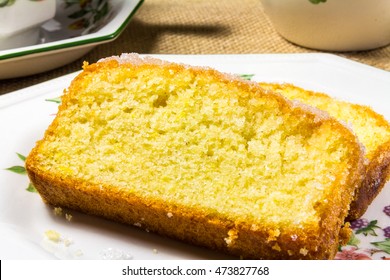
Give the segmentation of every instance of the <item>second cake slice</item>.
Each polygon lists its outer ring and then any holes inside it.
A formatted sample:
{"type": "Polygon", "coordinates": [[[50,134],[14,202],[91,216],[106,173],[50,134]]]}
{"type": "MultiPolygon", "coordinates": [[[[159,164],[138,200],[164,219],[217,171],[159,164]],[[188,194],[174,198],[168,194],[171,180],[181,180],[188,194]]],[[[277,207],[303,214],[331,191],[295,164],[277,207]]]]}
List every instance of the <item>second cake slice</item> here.
{"type": "Polygon", "coordinates": [[[349,212],[348,220],[353,220],[361,217],[381,190],[390,176],[390,124],[383,116],[375,112],[370,107],[350,103],[335,99],[325,94],[311,91],[295,86],[291,84],[261,83],[264,88],[272,90],[292,100],[296,100],[328,112],[330,115],[347,124],[351,127],[365,148],[366,158],[366,170],[362,184],[358,189],[356,193],[349,212]]]}

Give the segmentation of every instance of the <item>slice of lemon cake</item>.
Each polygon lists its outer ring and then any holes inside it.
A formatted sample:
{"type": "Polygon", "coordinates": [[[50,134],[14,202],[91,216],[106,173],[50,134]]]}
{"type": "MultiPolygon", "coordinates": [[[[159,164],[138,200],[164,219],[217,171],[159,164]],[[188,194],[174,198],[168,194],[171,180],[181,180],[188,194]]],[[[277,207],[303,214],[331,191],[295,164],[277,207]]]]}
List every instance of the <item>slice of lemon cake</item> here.
{"type": "Polygon", "coordinates": [[[364,155],[355,135],[338,121],[311,107],[289,101],[278,94],[268,93],[256,83],[243,80],[211,69],[175,64],[133,54],[124,54],[119,57],[111,57],[90,65],[84,64],[84,71],[75,78],[65,92],[56,118],[26,160],[28,175],[45,202],[58,207],[66,207],[136,226],[167,236],[246,258],[267,259],[326,259],[333,258],[341,241],[344,241],[350,230],[344,224],[354,193],[362,178],[364,155]]]}
{"type": "Polygon", "coordinates": [[[379,193],[390,176],[390,124],[383,116],[375,112],[369,107],[337,100],[325,94],[306,90],[291,84],[283,84],[261,83],[264,88],[272,90],[290,99],[300,101],[304,103],[318,108],[327,112],[332,116],[350,125],[362,144],[365,146],[367,162],[365,178],[361,186],[357,191],[349,213],[349,220],[357,219],[364,214],[368,207],[379,193]]]}

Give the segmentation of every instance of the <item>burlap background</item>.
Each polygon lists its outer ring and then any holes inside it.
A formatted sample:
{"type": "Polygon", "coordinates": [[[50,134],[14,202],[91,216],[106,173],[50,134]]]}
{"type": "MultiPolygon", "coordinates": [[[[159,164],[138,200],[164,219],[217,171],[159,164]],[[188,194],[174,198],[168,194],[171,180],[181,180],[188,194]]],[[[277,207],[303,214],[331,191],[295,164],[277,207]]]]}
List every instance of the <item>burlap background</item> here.
{"type": "MultiPolygon", "coordinates": [[[[22,78],[4,80],[0,80],[0,95],[66,74],[80,69],[83,61],[94,62],[100,58],[126,52],[133,52],[153,54],[215,54],[219,53],[232,54],[251,53],[256,54],[317,52],[291,44],[278,35],[263,11],[260,0],[242,0],[238,1],[228,0],[145,0],[145,1],[128,26],[120,36],[115,41],[98,46],[85,56],[69,64],[57,69],[44,73],[22,78]]],[[[335,54],[376,67],[390,71],[390,46],[382,48],[370,51],[342,53],[335,54]]]]}

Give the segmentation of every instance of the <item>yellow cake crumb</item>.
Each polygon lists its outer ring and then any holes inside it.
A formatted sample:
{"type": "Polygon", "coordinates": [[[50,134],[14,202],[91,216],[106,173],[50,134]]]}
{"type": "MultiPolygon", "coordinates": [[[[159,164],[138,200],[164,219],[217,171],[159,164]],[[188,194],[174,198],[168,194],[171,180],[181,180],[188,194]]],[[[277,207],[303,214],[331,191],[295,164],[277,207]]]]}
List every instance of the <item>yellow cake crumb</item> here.
{"type": "Polygon", "coordinates": [[[278,243],[275,243],[272,247],[272,249],[277,251],[281,251],[281,249],[278,243]]]}
{"type": "Polygon", "coordinates": [[[65,238],[63,241],[63,242],[66,247],[68,247],[73,244],[73,240],[69,238],[65,238]]]}
{"type": "Polygon", "coordinates": [[[299,252],[301,254],[304,256],[306,256],[308,252],[309,251],[305,248],[301,248],[299,252]]]}
{"type": "Polygon", "coordinates": [[[66,219],[69,223],[73,218],[74,217],[70,214],[66,213],[65,216],[66,219]]]}
{"type": "Polygon", "coordinates": [[[57,231],[53,230],[48,230],[45,232],[45,236],[51,241],[56,243],[60,241],[61,240],[61,236],[57,231]]]}
{"type": "Polygon", "coordinates": [[[55,207],[53,210],[54,214],[57,216],[62,216],[62,214],[63,212],[61,207],[55,207]]]}
{"type": "Polygon", "coordinates": [[[277,240],[277,237],[280,236],[280,230],[278,229],[274,229],[276,230],[269,230],[268,233],[269,235],[267,239],[268,242],[272,241],[277,240]]]}
{"type": "Polygon", "coordinates": [[[74,252],[74,254],[76,257],[80,257],[84,255],[83,251],[80,249],[78,249],[78,250],[74,252]]]}
{"type": "Polygon", "coordinates": [[[235,241],[238,237],[238,231],[235,229],[230,229],[227,234],[228,234],[228,237],[224,238],[225,241],[228,247],[233,245],[235,241]]]}

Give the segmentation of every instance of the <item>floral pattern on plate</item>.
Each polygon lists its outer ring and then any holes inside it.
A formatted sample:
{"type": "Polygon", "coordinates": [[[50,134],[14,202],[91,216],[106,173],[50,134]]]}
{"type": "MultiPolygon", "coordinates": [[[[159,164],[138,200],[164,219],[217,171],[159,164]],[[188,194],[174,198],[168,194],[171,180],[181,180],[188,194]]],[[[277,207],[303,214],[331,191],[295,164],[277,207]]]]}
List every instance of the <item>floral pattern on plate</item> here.
{"type": "MultiPolygon", "coordinates": [[[[390,260],[390,226],[387,225],[383,226],[378,223],[378,220],[369,220],[363,217],[351,222],[351,228],[353,229],[353,233],[347,245],[341,248],[334,259],[345,260],[358,260],[381,259],[390,260]]],[[[383,208],[383,213],[388,216],[388,220],[390,223],[390,205],[388,205],[383,208]]],[[[383,214],[378,212],[378,216],[383,214]]]]}

